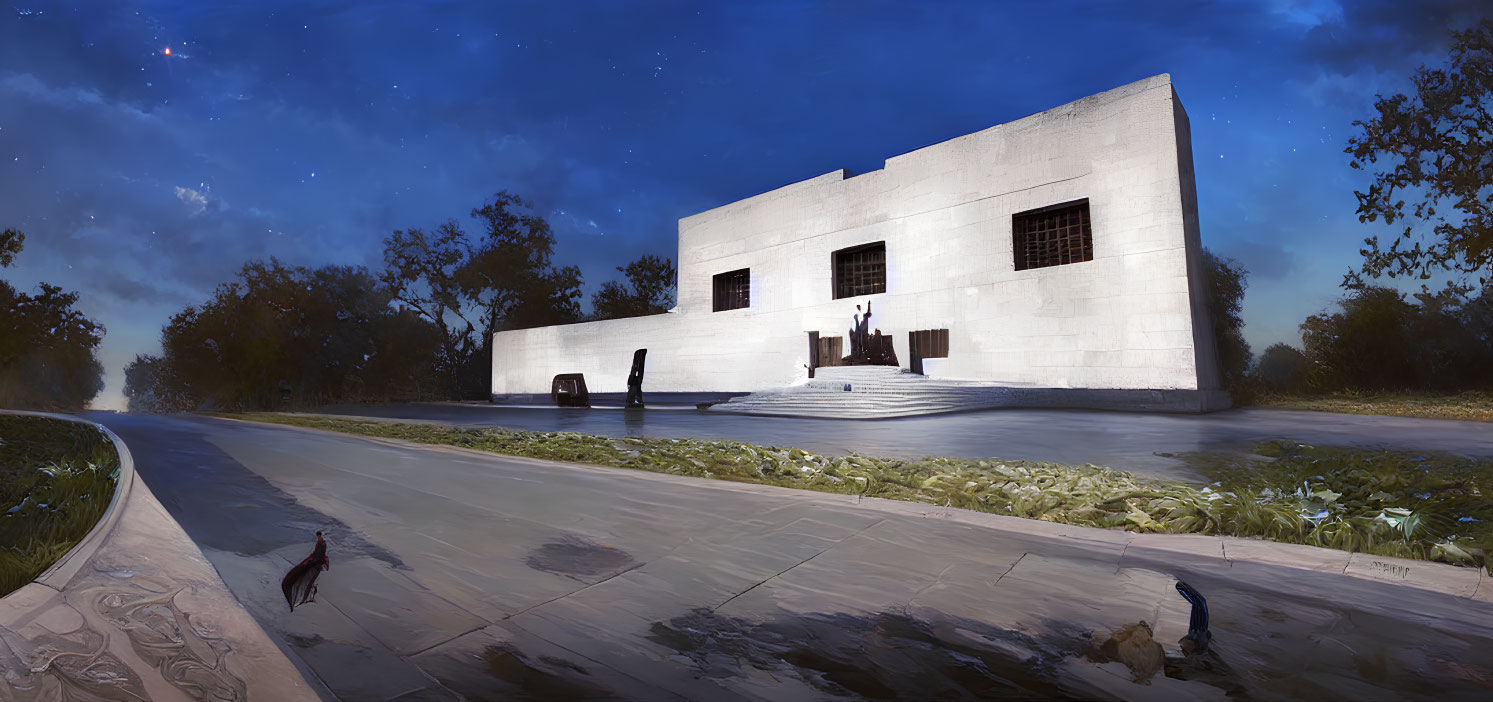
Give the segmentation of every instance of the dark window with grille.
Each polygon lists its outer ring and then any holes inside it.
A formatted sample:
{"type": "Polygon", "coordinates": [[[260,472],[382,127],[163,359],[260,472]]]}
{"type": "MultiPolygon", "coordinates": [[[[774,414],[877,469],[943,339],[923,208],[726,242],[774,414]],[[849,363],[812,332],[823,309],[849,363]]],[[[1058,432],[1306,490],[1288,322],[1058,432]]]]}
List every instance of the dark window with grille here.
{"type": "Polygon", "coordinates": [[[1015,269],[1022,270],[1089,261],[1093,260],[1093,246],[1088,203],[1086,199],[1013,215],[1013,249],[1015,269]]]}
{"type": "Polygon", "coordinates": [[[713,279],[713,311],[721,311],[746,308],[750,306],[750,278],[749,269],[741,269],[734,271],[715,275],[713,279]]]}
{"type": "Polygon", "coordinates": [[[886,253],[884,241],[841,250],[833,253],[834,282],[834,299],[881,293],[886,292],[886,253]]]}

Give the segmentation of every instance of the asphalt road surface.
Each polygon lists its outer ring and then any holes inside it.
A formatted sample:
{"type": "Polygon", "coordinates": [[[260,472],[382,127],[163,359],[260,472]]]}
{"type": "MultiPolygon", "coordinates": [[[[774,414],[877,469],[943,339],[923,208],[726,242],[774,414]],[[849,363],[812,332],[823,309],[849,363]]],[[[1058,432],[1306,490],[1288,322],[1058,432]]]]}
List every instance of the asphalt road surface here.
{"type": "Polygon", "coordinates": [[[495,456],[216,419],[93,414],[128,443],[141,476],[216,567],[235,595],[330,700],[624,699],[703,700],[1072,698],[1219,699],[1226,693],[1264,699],[1405,699],[1436,690],[1440,699],[1488,699],[1493,690],[1492,604],[1337,575],[1173,555],[1163,559],[1115,546],[1116,531],[1084,530],[1085,538],[1056,539],[909,514],[840,496],[495,456]],[[1172,586],[1182,576],[1210,599],[1217,660],[1206,669],[1174,666],[1139,686],[1122,663],[1095,664],[1084,657],[1091,635],[1145,619],[1156,623],[1156,640],[1174,649],[1189,614],[1172,586]],[[332,568],[321,576],[317,601],[289,612],[277,585],[288,567],[310,552],[316,529],[326,531],[332,568]]]}
{"type": "Polygon", "coordinates": [[[415,403],[383,405],[343,405],[318,409],[320,413],[366,416],[459,425],[485,425],[537,431],[573,431],[612,436],[643,435],[672,438],[730,439],[765,445],[790,446],[828,455],[860,454],[894,458],[920,458],[926,456],[985,457],[1096,464],[1158,477],[1197,478],[1176,455],[1209,450],[1242,450],[1264,440],[1287,439],[1315,445],[1386,447],[1415,451],[1446,451],[1468,456],[1493,457],[1493,425],[1485,423],[1249,408],[1205,414],[1165,414],[1067,410],[1004,409],[882,420],[807,419],[729,415],[693,410],[664,409],[627,412],[619,409],[517,408],[481,404],[415,403]]]}

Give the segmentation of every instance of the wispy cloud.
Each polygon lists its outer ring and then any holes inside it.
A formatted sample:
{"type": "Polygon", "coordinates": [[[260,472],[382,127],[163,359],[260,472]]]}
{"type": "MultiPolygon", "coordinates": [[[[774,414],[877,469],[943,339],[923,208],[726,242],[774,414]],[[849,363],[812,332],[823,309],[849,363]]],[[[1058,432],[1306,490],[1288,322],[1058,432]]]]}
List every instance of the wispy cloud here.
{"type": "Polygon", "coordinates": [[[205,194],[194,189],[180,186],[175,186],[175,195],[188,207],[188,211],[194,215],[199,214],[206,210],[208,206],[208,200],[205,194]]]}

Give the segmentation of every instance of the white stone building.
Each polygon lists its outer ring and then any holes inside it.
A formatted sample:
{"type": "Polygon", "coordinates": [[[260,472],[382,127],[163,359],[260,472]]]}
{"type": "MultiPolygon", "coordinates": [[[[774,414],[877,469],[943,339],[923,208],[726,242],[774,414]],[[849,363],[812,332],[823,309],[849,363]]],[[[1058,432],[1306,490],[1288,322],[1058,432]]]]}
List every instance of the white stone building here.
{"type": "Polygon", "coordinates": [[[790,385],[807,377],[811,333],[846,338],[856,304],[873,303],[872,326],[891,336],[902,367],[910,365],[909,331],[947,330],[947,357],[923,360],[925,375],[1017,387],[1106,391],[1165,391],[1174,409],[1210,409],[1228,401],[1219,391],[1216,355],[1201,291],[1203,278],[1189,122],[1168,75],[1158,75],[1033,115],[887,159],[883,169],[854,176],[841,169],[682,219],[679,224],[678,305],[669,314],[504,332],[494,338],[493,397],[549,393],[554,375],[582,372],[591,393],[623,392],[634,349],[648,348],[645,391],[742,393],[790,385]]]}

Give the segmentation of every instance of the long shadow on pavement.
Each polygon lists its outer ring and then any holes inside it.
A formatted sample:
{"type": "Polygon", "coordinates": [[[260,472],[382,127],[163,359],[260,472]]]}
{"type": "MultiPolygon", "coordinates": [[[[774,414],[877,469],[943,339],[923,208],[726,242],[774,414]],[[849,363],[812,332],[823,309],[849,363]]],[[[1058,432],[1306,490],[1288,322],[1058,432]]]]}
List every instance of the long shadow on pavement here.
{"type": "Polygon", "coordinates": [[[103,413],[92,413],[85,416],[107,426],[125,440],[135,461],[137,472],[175,520],[199,546],[246,556],[261,556],[287,546],[302,545],[310,553],[316,531],[322,531],[341,555],[373,557],[399,569],[406,567],[396,555],[368,541],[339,520],[307,506],[241,464],[205,438],[199,423],[209,420],[103,413]]]}

